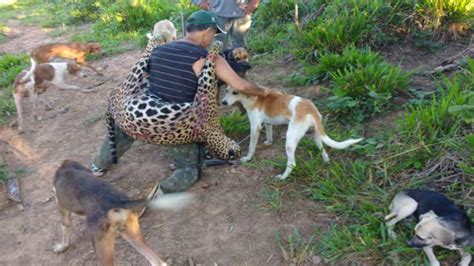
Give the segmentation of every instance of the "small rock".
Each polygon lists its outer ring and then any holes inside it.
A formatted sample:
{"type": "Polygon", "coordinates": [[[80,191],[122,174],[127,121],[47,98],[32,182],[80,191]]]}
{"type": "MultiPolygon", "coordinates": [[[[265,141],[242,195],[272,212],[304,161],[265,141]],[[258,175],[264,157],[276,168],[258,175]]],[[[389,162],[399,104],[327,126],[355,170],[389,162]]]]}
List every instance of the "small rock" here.
{"type": "Polygon", "coordinates": [[[312,256],[312,257],[311,259],[313,264],[318,265],[322,263],[322,258],[319,256],[312,256]]]}
{"type": "Polygon", "coordinates": [[[58,112],[58,113],[63,114],[67,113],[69,111],[69,107],[65,107],[59,111],[58,112]]]}

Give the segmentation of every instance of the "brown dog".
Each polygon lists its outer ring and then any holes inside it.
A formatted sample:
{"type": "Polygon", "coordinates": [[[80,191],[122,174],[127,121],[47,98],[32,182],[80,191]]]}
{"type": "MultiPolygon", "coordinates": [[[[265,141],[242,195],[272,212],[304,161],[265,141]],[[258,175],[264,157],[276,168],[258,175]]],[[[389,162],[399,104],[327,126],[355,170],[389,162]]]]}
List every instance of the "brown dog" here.
{"type": "Polygon", "coordinates": [[[242,47],[238,47],[231,50],[231,57],[236,61],[240,63],[244,62],[249,63],[249,57],[248,53],[246,49],[242,47]]]}
{"type": "Polygon", "coordinates": [[[53,252],[58,253],[65,251],[69,245],[69,236],[72,224],[71,213],[86,215],[86,230],[92,242],[101,265],[114,265],[115,239],[119,234],[125,239],[153,265],[163,266],[168,264],[161,260],[145,241],[141,233],[137,211],[147,206],[157,209],[179,209],[189,202],[192,194],[186,193],[180,193],[166,194],[150,201],[146,199],[131,200],[123,193],[115,189],[109,184],[93,176],[90,171],[78,162],[65,160],[57,170],[54,177],[54,187],[56,199],[62,219],[62,242],[54,245],[53,252]]]}
{"type": "MultiPolygon", "coordinates": [[[[20,132],[23,132],[23,115],[22,100],[25,96],[29,96],[33,105],[32,113],[35,119],[39,120],[36,111],[37,100],[39,92],[45,92],[49,86],[51,84],[63,89],[80,89],[77,86],[64,83],[64,76],[67,74],[78,76],[82,76],[81,67],[74,63],[48,63],[46,64],[40,64],[36,66],[33,72],[25,70],[19,73],[15,79],[13,86],[13,96],[15,101],[18,118],[18,128],[20,132]],[[21,81],[25,79],[25,83],[21,81]]],[[[50,108],[49,104],[43,99],[47,108],[50,108]]]]}
{"type": "MultiPolygon", "coordinates": [[[[43,45],[36,48],[31,52],[31,56],[30,60],[32,65],[29,72],[33,72],[37,64],[48,63],[51,59],[55,57],[59,57],[69,59],[73,59],[77,64],[85,66],[93,70],[99,75],[104,75],[86,62],[86,55],[90,53],[101,53],[101,48],[100,44],[96,43],[83,43],[75,42],[73,43],[55,43],[43,45]]],[[[26,82],[26,79],[21,81],[26,82]]]]}

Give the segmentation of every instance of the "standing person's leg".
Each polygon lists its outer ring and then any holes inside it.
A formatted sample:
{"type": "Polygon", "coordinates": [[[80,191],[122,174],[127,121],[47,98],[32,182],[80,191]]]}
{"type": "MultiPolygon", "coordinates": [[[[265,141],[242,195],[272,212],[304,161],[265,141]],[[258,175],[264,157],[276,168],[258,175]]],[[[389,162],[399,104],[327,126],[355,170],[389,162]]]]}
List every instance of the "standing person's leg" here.
{"type": "Polygon", "coordinates": [[[246,34],[251,25],[252,20],[251,19],[251,15],[246,15],[242,17],[234,19],[230,34],[231,34],[232,43],[233,47],[247,47],[246,34]]]}
{"type": "MultiPolygon", "coordinates": [[[[99,151],[96,155],[91,167],[93,174],[97,176],[102,176],[112,165],[112,161],[108,137],[107,134],[101,146],[99,151]]],[[[119,159],[133,144],[134,140],[127,135],[119,128],[115,126],[115,134],[117,150],[117,155],[119,159]]]]}
{"type": "Polygon", "coordinates": [[[204,153],[202,145],[194,143],[195,144],[188,144],[172,146],[168,147],[168,153],[172,158],[173,163],[176,169],[168,178],[160,182],[160,188],[165,193],[178,192],[186,190],[199,180],[201,177],[204,164],[204,153]]]}
{"type": "Polygon", "coordinates": [[[219,26],[220,27],[225,31],[227,32],[226,34],[222,33],[218,34],[215,38],[215,40],[217,40],[223,42],[223,47],[224,51],[226,49],[232,48],[231,44],[229,40],[229,36],[232,29],[233,18],[229,18],[217,16],[217,18],[219,26]]]}

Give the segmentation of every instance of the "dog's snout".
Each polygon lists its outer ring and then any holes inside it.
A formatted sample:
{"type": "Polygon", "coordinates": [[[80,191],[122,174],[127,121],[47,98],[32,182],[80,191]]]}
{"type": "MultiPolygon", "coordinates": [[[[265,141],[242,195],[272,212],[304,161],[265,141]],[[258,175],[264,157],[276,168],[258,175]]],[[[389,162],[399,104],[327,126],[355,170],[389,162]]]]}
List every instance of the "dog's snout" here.
{"type": "Polygon", "coordinates": [[[428,245],[422,242],[418,241],[412,239],[408,241],[408,244],[410,247],[420,249],[428,245]]]}
{"type": "Polygon", "coordinates": [[[229,150],[228,155],[229,160],[234,160],[236,156],[236,152],[232,149],[233,150],[229,150]]]}
{"type": "Polygon", "coordinates": [[[222,104],[226,106],[228,105],[228,102],[225,100],[224,101],[223,99],[222,104]]]}

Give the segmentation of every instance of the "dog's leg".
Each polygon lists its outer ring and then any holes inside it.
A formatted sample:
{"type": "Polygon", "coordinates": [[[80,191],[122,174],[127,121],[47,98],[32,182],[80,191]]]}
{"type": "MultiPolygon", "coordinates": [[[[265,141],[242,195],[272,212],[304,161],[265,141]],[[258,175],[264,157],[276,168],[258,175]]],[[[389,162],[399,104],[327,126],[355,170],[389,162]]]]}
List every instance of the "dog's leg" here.
{"type": "Polygon", "coordinates": [[[51,105],[51,101],[50,103],[46,96],[44,92],[42,96],[41,95],[41,100],[42,100],[44,107],[45,105],[45,110],[48,111],[52,110],[53,109],[51,105]]]}
{"type": "Polygon", "coordinates": [[[158,256],[150,247],[145,241],[141,233],[137,212],[131,212],[125,224],[123,233],[121,231],[121,236],[125,239],[139,252],[154,266],[166,266],[167,264],[158,257],[158,256]]]}
{"type": "Polygon", "coordinates": [[[18,128],[19,132],[23,132],[24,131],[23,122],[23,117],[22,112],[23,114],[23,109],[21,103],[23,98],[23,94],[20,92],[13,94],[17,112],[18,120],[18,128]]]}
{"type": "Polygon", "coordinates": [[[268,123],[264,123],[266,136],[266,139],[264,143],[266,145],[271,145],[273,142],[273,137],[272,124],[268,123]]]}
{"type": "Polygon", "coordinates": [[[69,239],[71,231],[72,223],[71,216],[71,212],[68,210],[61,207],[59,207],[59,211],[61,215],[61,227],[62,239],[60,243],[56,243],[53,247],[53,251],[56,253],[60,253],[65,251],[68,248],[69,244],[69,239]]]}
{"type": "Polygon", "coordinates": [[[96,75],[103,76],[103,73],[102,73],[95,68],[91,65],[86,62],[84,58],[76,58],[76,63],[82,66],[84,66],[92,70],[98,74],[96,75]]]}
{"type": "Polygon", "coordinates": [[[323,159],[325,162],[329,162],[329,157],[326,151],[325,150],[321,139],[315,129],[314,137],[315,143],[316,141],[317,146],[320,150],[322,154],[323,159]]]}
{"type": "Polygon", "coordinates": [[[36,91],[36,85],[33,83],[29,83],[25,85],[27,86],[30,99],[30,101],[32,104],[32,116],[33,116],[35,120],[41,120],[41,118],[37,116],[36,108],[37,106],[37,101],[38,95],[36,91]]]}
{"type": "Polygon", "coordinates": [[[387,231],[390,237],[395,240],[397,236],[393,230],[395,224],[411,215],[417,210],[418,204],[415,200],[408,196],[402,194],[398,194],[393,200],[390,209],[391,213],[396,213],[396,216],[390,215],[389,216],[394,218],[386,222],[387,231]]]}
{"type": "Polygon", "coordinates": [[[295,151],[298,144],[301,139],[305,134],[309,127],[309,125],[305,123],[299,123],[292,121],[290,121],[287,132],[286,137],[286,142],[285,146],[286,146],[287,161],[287,165],[286,169],[284,173],[276,176],[277,179],[283,180],[287,178],[291,173],[293,169],[296,165],[295,158],[295,151]]]}
{"type": "MultiPolygon", "coordinates": [[[[115,250],[115,246],[116,232],[113,232],[110,227],[106,232],[103,232],[97,236],[93,237],[93,242],[94,248],[98,257],[99,265],[113,266],[115,265],[114,260],[115,250]]],[[[117,230],[115,227],[113,230],[117,230]]]]}
{"type": "Polygon", "coordinates": [[[440,266],[440,263],[436,258],[433,252],[433,248],[430,246],[426,246],[428,247],[424,247],[423,250],[427,256],[430,262],[430,265],[433,266],[440,266]]]}
{"type": "Polygon", "coordinates": [[[250,139],[249,149],[247,155],[241,158],[240,161],[243,162],[247,162],[251,160],[255,152],[257,143],[258,141],[260,132],[262,127],[261,126],[262,122],[260,119],[254,118],[252,119],[249,115],[251,128],[250,139]]]}
{"type": "Polygon", "coordinates": [[[76,90],[80,88],[78,86],[66,84],[62,78],[61,78],[56,81],[55,81],[51,83],[61,89],[68,90],[76,90]]]}
{"type": "Polygon", "coordinates": [[[465,252],[462,248],[458,248],[458,251],[462,257],[462,259],[460,263],[459,262],[459,266],[469,266],[470,263],[472,259],[472,255],[468,252],[465,252]]]}

